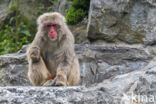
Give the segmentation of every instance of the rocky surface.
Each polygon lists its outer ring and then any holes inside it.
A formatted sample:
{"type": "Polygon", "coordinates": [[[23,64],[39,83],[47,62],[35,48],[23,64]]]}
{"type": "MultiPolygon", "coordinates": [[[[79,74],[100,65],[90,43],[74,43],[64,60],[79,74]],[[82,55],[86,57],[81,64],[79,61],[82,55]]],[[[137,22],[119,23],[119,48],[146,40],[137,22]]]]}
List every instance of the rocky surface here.
{"type": "Polygon", "coordinates": [[[120,45],[116,46],[110,45],[76,45],[75,49],[80,62],[81,70],[81,86],[69,87],[32,87],[27,79],[27,63],[25,55],[26,46],[21,50],[18,53],[0,56],[0,85],[4,87],[0,87],[0,103],[11,103],[15,104],[20,103],[29,104],[27,103],[37,104],[35,103],[55,104],[59,103],[60,104],[118,104],[116,103],[125,104],[132,104],[138,102],[147,102],[145,104],[153,104],[150,102],[155,102],[155,98],[150,98],[156,95],[155,91],[155,87],[156,79],[155,81],[156,74],[155,76],[156,66],[155,51],[148,47],[145,48],[140,46],[125,46],[120,45]],[[139,96],[147,96],[147,101],[143,101],[139,96]]]}
{"type": "MultiPolygon", "coordinates": [[[[89,85],[100,82],[106,79],[113,77],[117,75],[124,74],[132,71],[139,70],[143,69],[144,67],[148,65],[148,64],[152,58],[150,54],[140,48],[120,47],[111,46],[93,45],[76,45],[75,49],[77,54],[78,55],[81,69],[81,84],[84,85],[89,85]]],[[[25,47],[17,53],[16,54],[12,54],[0,56],[0,85],[3,86],[9,85],[10,86],[29,85],[29,81],[25,78],[27,78],[27,71],[28,67],[25,54],[26,47],[25,47]]]]}
{"type": "Polygon", "coordinates": [[[62,104],[154,104],[156,101],[155,97],[156,95],[155,87],[156,82],[155,77],[156,79],[155,70],[156,64],[155,59],[152,61],[145,67],[141,70],[137,70],[126,74],[120,75],[117,76],[110,79],[105,80],[99,84],[95,84],[89,87],[80,86],[72,87],[32,87],[28,86],[22,87],[23,86],[15,87],[0,87],[0,103],[5,104],[31,104],[62,104]]]}
{"type": "Polygon", "coordinates": [[[69,26],[70,30],[72,30],[72,32],[75,38],[75,43],[80,44],[89,44],[90,43],[87,36],[88,36],[87,28],[88,20],[86,17],[83,21],[78,24],[73,26],[69,26]]]}
{"type": "Polygon", "coordinates": [[[109,95],[107,95],[101,91],[100,90],[100,89],[96,91],[95,90],[87,89],[83,87],[58,87],[60,88],[52,87],[15,87],[8,87],[6,88],[0,87],[0,103],[5,104],[9,103],[14,104],[35,104],[104,104],[104,102],[108,102],[108,99],[110,99],[109,95]]]}
{"type": "Polygon", "coordinates": [[[155,20],[156,14],[156,1],[154,0],[105,0],[91,0],[90,7],[89,15],[88,32],[88,37],[91,41],[102,40],[106,41],[107,42],[114,42],[112,43],[120,42],[124,42],[130,44],[138,43],[147,44],[155,44],[156,36],[155,37],[156,31],[156,18],[155,20]]]}

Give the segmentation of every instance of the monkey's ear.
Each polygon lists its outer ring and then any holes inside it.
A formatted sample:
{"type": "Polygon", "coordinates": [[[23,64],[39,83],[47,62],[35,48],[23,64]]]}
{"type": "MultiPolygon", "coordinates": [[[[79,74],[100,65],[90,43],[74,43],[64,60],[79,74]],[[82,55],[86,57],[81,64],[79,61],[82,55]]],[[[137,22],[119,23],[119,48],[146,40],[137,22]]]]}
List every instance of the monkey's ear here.
{"type": "Polygon", "coordinates": [[[66,20],[64,16],[62,16],[63,22],[66,23],[66,20]]]}
{"type": "Polygon", "coordinates": [[[37,20],[37,25],[42,24],[42,22],[46,20],[48,17],[49,13],[45,13],[41,15],[40,15],[37,20]]]}

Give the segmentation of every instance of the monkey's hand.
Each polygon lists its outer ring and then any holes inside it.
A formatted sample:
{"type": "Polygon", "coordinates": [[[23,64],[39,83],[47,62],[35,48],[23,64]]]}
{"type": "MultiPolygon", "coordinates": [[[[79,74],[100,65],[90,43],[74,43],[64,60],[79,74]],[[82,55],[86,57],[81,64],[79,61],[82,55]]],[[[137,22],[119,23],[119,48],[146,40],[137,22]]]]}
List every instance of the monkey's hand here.
{"type": "Polygon", "coordinates": [[[40,51],[38,47],[33,47],[29,50],[30,58],[32,61],[32,63],[35,63],[40,61],[40,51]]]}

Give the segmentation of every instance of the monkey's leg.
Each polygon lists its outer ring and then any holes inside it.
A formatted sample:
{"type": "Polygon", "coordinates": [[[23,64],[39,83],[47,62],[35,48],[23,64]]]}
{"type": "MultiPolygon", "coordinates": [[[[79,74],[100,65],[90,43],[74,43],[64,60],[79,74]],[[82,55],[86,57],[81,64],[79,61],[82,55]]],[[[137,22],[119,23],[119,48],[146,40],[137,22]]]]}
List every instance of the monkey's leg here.
{"type": "Polygon", "coordinates": [[[75,57],[70,55],[71,52],[67,50],[65,54],[64,52],[64,56],[62,56],[62,58],[63,60],[59,63],[56,74],[55,81],[55,85],[58,86],[68,86],[69,85],[68,80],[68,76],[71,70],[72,62],[73,64],[73,57],[75,57]]]}
{"type": "Polygon", "coordinates": [[[36,86],[40,86],[45,84],[43,83],[45,83],[52,78],[51,74],[50,73],[46,67],[43,60],[41,58],[40,61],[36,63],[32,63],[29,65],[29,69],[28,73],[29,79],[32,84],[36,86]]]}
{"type": "Polygon", "coordinates": [[[80,68],[79,63],[77,58],[76,57],[73,61],[72,66],[71,66],[67,79],[68,77],[68,85],[73,86],[78,85],[80,81],[80,68]]]}
{"type": "Polygon", "coordinates": [[[69,67],[67,66],[60,66],[62,67],[58,67],[56,74],[56,76],[54,80],[53,81],[53,85],[56,86],[68,86],[67,79],[67,75],[69,71],[69,67]]]}
{"type": "Polygon", "coordinates": [[[58,86],[68,86],[67,79],[67,75],[66,71],[59,70],[56,75],[56,80],[55,85],[58,86]]]}
{"type": "Polygon", "coordinates": [[[56,77],[54,79],[52,78],[46,82],[45,81],[44,86],[68,86],[67,81],[67,76],[65,71],[59,69],[58,71],[57,69],[56,77]]]}

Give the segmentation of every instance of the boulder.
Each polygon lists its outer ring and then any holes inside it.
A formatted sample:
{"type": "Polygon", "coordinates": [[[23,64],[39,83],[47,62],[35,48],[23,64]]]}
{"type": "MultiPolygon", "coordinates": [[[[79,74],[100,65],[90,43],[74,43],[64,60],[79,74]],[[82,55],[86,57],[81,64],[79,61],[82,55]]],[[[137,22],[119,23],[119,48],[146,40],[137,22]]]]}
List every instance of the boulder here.
{"type": "Polygon", "coordinates": [[[155,20],[156,14],[156,2],[153,0],[104,0],[91,0],[89,13],[88,32],[88,37],[91,41],[102,40],[104,41],[113,43],[122,42],[130,44],[140,43],[143,44],[155,44],[156,36],[155,37],[156,31],[156,18],[155,20]]]}

